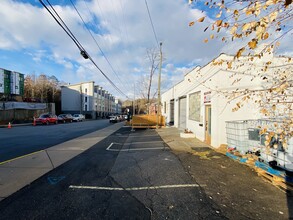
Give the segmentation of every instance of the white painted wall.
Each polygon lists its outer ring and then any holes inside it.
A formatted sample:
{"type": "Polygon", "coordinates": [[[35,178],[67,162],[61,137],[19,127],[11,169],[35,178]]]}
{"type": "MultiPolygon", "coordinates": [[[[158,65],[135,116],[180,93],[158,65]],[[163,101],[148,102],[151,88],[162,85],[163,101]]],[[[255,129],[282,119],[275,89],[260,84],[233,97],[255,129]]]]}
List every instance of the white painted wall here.
{"type": "Polygon", "coordinates": [[[87,106],[88,110],[93,107],[93,103],[94,87],[94,82],[92,82],[94,81],[77,84],[65,86],[64,85],[61,89],[61,94],[62,96],[61,101],[62,107],[62,111],[80,111],[80,110],[84,111],[85,109],[85,104],[89,105],[87,106]],[[87,103],[85,103],[85,96],[89,97],[87,103]],[[87,93],[86,91],[87,88],[87,93]]]}
{"type": "MultiPolygon", "coordinates": [[[[218,147],[222,144],[226,144],[226,121],[256,119],[260,119],[261,115],[258,108],[253,101],[249,101],[237,111],[233,112],[232,110],[236,105],[239,100],[237,98],[229,103],[223,94],[223,91],[230,91],[240,89],[262,88],[263,86],[267,86],[264,81],[259,78],[251,81],[252,77],[257,71],[261,71],[266,62],[272,62],[271,66],[281,66],[285,64],[288,58],[273,57],[271,54],[265,56],[261,59],[255,58],[251,61],[247,61],[248,57],[242,57],[237,61],[233,61],[233,68],[227,68],[227,61],[231,61],[235,57],[223,54],[215,59],[218,62],[225,60],[222,64],[215,65],[211,62],[201,68],[197,67],[185,75],[183,80],[167,91],[162,94],[162,102],[170,103],[171,98],[175,100],[175,106],[174,123],[175,127],[178,127],[178,108],[179,110],[178,99],[187,94],[187,121],[186,128],[194,132],[197,138],[204,142],[205,138],[205,125],[204,121],[205,117],[205,112],[204,93],[211,91],[211,101],[210,103],[212,110],[211,146],[218,147]],[[189,119],[189,95],[197,91],[201,91],[201,106],[200,121],[198,122],[189,119]]],[[[167,118],[167,123],[171,113],[168,111],[164,114],[167,118]]],[[[274,68],[266,70],[269,71],[274,71],[274,68]]]]}

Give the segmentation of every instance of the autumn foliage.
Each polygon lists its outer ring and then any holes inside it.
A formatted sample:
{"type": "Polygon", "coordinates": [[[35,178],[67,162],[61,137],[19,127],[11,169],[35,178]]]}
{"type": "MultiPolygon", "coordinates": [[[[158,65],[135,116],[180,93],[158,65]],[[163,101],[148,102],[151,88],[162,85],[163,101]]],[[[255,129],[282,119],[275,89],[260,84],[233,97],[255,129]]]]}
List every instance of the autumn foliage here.
{"type": "MultiPolygon", "coordinates": [[[[252,1],[231,1],[227,2],[223,0],[221,1],[212,1],[206,1],[205,4],[208,8],[218,11],[212,23],[208,24],[204,31],[209,30],[219,35],[224,33],[228,33],[228,36],[222,36],[221,39],[224,42],[232,41],[236,39],[248,39],[248,43],[242,47],[238,49],[235,55],[238,59],[247,49],[249,55],[260,44],[263,42],[267,43],[267,47],[260,52],[268,52],[272,51],[272,48],[279,46],[278,39],[282,38],[285,35],[292,31],[292,26],[286,24],[292,19],[292,0],[274,0],[262,1],[258,0],[252,1]],[[277,36],[276,32],[280,33],[277,36]]],[[[195,21],[190,22],[188,26],[192,26],[199,22],[203,22],[206,20],[206,16],[204,16],[195,21]]],[[[209,39],[214,39],[216,35],[211,34],[209,39]]],[[[207,42],[210,40],[206,38],[203,42],[207,42]]]]}
{"type": "MultiPolygon", "coordinates": [[[[237,100],[236,104],[232,111],[237,111],[248,101],[253,103],[258,106],[264,118],[274,119],[273,128],[262,127],[261,134],[270,131],[266,141],[268,142],[277,136],[285,143],[287,138],[293,136],[293,80],[292,59],[289,57],[282,57],[282,63],[278,64],[272,60],[263,59],[265,54],[272,55],[279,45],[281,40],[285,35],[292,34],[293,27],[292,24],[293,8],[292,0],[272,0],[262,1],[258,0],[250,1],[217,1],[211,0],[205,2],[207,9],[216,11],[215,17],[209,17],[206,15],[190,22],[188,25],[199,29],[198,23],[206,24],[204,32],[210,31],[210,37],[202,40],[206,43],[212,40],[217,39],[225,43],[229,43],[235,41],[242,42],[242,46],[235,48],[234,60],[215,60],[213,65],[224,65],[228,71],[226,72],[237,72],[244,65],[248,66],[245,74],[251,74],[251,81],[258,80],[262,82],[262,87],[258,88],[244,89],[236,89],[232,91],[222,92],[228,100],[237,100]],[[262,61],[255,62],[257,59],[262,61]]],[[[237,78],[234,73],[231,73],[231,77],[235,77],[234,85],[241,85],[241,77],[237,78]]],[[[195,4],[198,2],[190,0],[190,4],[195,4]]]]}

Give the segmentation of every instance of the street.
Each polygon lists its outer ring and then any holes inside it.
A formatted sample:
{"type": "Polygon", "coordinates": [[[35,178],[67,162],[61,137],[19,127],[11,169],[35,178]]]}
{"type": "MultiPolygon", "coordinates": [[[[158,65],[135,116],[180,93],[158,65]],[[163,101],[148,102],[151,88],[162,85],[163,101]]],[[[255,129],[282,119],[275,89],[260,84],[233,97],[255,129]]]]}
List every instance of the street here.
{"type": "Polygon", "coordinates": [[[0,163],[4,161],[8,160],[28,154],[45,149],[49,147],[83,135],[93,131],[99,129],[109,126],[109,120],[106,119],[102,120],[96,120],[80,122],[54,125],[23,126],[16,126],[10,129],[4,128],[0,128],[0,163]]]}
{"type": "Polygon", "coordinates": [[[146,130],[131,132],[131,128],[124,127],[119,130],[80,155],[48,173],[16,193],[0,202],[1,219],[152,219],[223,219],[216,204],[212,203],[198,184],[194,182],[182,166],[177,158],[171,153],[169,148],[162,140],[154,130],[146,130]]]}
{"type": "MultiPolygon", "coordinates": [[[[117,130],[106,137],[70,160],[44,173],[37,179],[11,195],[0,200],[1,219],[160,219],[289,219],[292,215],[292,197],[282,192],[272,185],[264,181],[244,165],[238,163],[219,153],[215,152],[199,143],[188,152],[182,150],[184,145],[186,150],[189,143],[187,140],[176,139],[177,130],[167,128],[159,130],[143,129],[134,130],[119,123],[107,127],[108,129],[116,126],[117,130]],[[201,151],[210,151],[206,159],[201,158],[201,151]]],[[[70,147],[74,143],[79,143],[84,146],[98,134],[103,132],[97,129],[96,133],[79,138],[74,142],[67,142],[70,147]]],[[[13,164],[7,163],[2,165],[1,172],[8,171],[13,164]]],[[[6,181],[0,176],[0,186],[6,181]]],[[[32,161],[38,161],[37,156],[32,156],[32,161]]],[[[54,147],[62,149],[62,143],[54,147]]],[[[16,161],[15,169],[19,169],[16,161]]]]}

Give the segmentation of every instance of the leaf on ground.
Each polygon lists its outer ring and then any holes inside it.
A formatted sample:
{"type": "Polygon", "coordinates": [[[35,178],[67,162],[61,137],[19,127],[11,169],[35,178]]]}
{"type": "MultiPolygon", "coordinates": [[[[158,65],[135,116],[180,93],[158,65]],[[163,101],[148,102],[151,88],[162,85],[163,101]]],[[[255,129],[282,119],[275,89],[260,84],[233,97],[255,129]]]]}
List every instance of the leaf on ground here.
{"type": "Polygon", "coordinates": [[[206,151],[202,152],[193,152],[192,154],[200,157],[200,159],[211,159],[207,157],[208,155],[209,153],[210,155],[210,151],[206,151]]]}

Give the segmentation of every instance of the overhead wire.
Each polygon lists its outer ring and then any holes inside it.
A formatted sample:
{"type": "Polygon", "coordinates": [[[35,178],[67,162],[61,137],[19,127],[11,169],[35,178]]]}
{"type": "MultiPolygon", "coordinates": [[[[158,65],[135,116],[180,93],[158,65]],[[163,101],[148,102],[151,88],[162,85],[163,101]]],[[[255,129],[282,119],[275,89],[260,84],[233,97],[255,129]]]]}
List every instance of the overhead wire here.
{"type": "Polygon", "coordinates": [[[111,2],[114,13],[113,19],[117,20],[116,21],[112,23],[117,24],[118,24],[117,30],[118,29],[122,40],[123,38],[123,36],[121,26],[122,26],[120,22],[120,19],[118,19],[118,14],[117,9],[114,4],[113,1],[114,0],[110,0],[110,2],[111,2]]]}
{"type": "Polygon", "coordinates": [[[123,84],[124,89],[127,90],[127,89],[124,84],[121,80],[119,76],[115,70],[113,66],[110,62],[106,55],[103,51],[102,49],[93,35],[85,22],[79,11],[75,5],[72,1],[73,0],[70,0],[70,1],[78,15],[82,21],[87,30],[92,38],[99,49],[102,55],[105,59],[109,65],[111,69],[117,78],[119,82],[120,82],[122,86],[123,84]]]}
{"type": "MultiPolygon", "coordinates": [[[[96,3],[97,3],[100,15],[103,20],[107,21],[106,17],[105,17],[103,12],[102,9],[101,4],[100,6],[99,1],[96,1],[96,3]]],[[[83,1],[86,7],[88,12],[90,13],[88,14],[95,16],[94,13],[93,15],[87,4],[86,0],[83,1]]],[[[125,84],[129,87],[127,88],[131,88],[132,87],[127,80],[122,82],[126,82],[123,84],[125,84]]],[[[115,42],[114,41],[111,34],[109,35],[107,35],[111,41],[111,42],[115,42]]],[[[109,49],[110,49],[109,45],[108,48],[109,49]]],[[[116,68],[118,67],[114,68],[114,69],[118,69],[116,68]]]]}
{"type": "Polygon", "coordinates": [[[95,62],[92,57],[88,54],[82,45],[71,31],[66,24],[59,15],[57,11],[54,8],[49,1],[50,0],[46,0],[49,5],[51,9],[51,10],[49,9],[45,3],[41,0],[39,0],[39,1],[50,14],[54,19],[57,23],[66,33],[72,40],[78,48],[85,59],[89,59],[94,65],[102,74],[115,89],[122,95],[123,95],[128,98],[128,96],[118,88],[115,84],[101,69],[95,62]],[[86,55],[86,58],[82,53],[83,51],[86,55]],[[60,21],[54,16],[56,15],[60,20],[60,21]],[[53,11],[53,12],[51,11],[52,9],[53,11]],[[54,11],[55,15],[53,13],[54,11]]]}
{"type": "Polygon", "coordinates": [[[148,0],[145,0],[145,3],[148,14],[152,28],[155,39],[158,47],[160,47],[160,45],[158,41],[158,40],[154,26],[151,16],[147,1],[148,0]]]}
{"type": "Polygon", "coordinates": [[[125,19],[126,21],[125,17],[124,8],[122,2],[121,4],[121,0],[119,0],[119,2],[122,14],[122,19],[124,26],[126,38],[128,45],[130,41],[129,40],[129,36],[127,26],[126,27],[125,22],[126,24],[125,19]]]}
{"type": "MultiPolygon", "coordinates": [[[[83,49],[79,42],[78,41],[70,31],[70,29],[68,32],[68,29],[63,27],[61,23],[60,22],[53,14],[48,7],[44,4],[42,0],[39,0],[40,2],[43,6],[51,15],[58,24],[66,33],[72,40],[80,50],[84,50],[83,49]]],[[[61,21],[62,22],[63,22],[62,18],[61,21]]],[[[67,27],[66,25],[65,27],[67,27]]],[[[50,6],[50,3],[49,4],[50,6]]]]}

